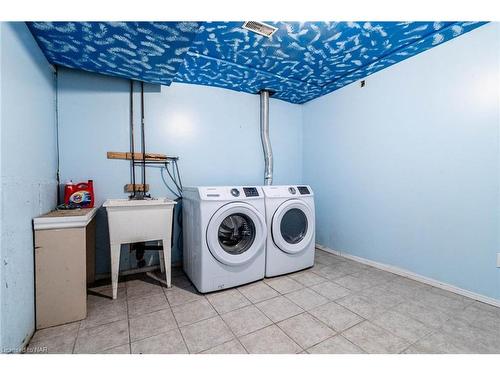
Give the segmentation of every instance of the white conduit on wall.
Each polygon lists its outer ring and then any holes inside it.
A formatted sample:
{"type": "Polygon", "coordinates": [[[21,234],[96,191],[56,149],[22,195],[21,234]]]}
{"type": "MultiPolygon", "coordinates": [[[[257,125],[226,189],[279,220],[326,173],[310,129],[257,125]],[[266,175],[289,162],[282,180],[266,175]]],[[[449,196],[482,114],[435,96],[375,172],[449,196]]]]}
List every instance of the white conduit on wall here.
{"type": "Polygon", "coordinates": [[[273,177],[273,157],[270,139],[269,134],[269,91],[263,90],[260,93],[260,128],[261,138],[264,154],[265,167],[264,180],[264,185],[272,185],[273,177]]]}

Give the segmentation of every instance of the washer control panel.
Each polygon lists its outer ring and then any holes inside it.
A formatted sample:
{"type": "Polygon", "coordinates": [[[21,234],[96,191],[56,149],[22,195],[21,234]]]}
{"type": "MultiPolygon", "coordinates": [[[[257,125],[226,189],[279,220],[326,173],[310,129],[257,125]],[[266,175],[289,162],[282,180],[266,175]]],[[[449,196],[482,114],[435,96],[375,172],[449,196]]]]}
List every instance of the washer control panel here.
{"type": "Polygon", "coordinates": [[[297,189],[298,189],[300,194],[303,195],[310,195],[310,192],[307,186],[298,186],[297,189]]]}
{"type": "Polygon", "coordinates": [[[223,201],[228,201],[253,200],[263,199],[264,195],[260,186],[253,187],[243,186],[204,186],[200,187],[185,187],[188,197],[194,193],[191,192],[197,192],[197,196],[202,200],[223,201]]]}
{"type": "Polygon", "coordinates": [[[258,197],[259,195],[259,193],[256,187],[243,187],[243,190],[246,197],[258,197]]]}
{"type": "Polygon", "coordinates": [[[296,193],[296,191],[295,187],[289,187],[288,190],[290,194],[295,195],[296,193]]]}

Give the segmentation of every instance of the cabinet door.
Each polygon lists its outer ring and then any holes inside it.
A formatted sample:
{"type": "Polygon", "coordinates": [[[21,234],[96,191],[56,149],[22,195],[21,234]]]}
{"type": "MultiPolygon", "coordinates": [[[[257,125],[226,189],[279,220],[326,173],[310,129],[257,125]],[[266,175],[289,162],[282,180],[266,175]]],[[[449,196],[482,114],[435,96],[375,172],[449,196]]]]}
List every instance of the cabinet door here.
{"type": "Polygon", "coordinates": [[[39,230],[35,231],[35,280],[36,302],[36,317],[37,329],[53,326],[86,318],[86,241],[85,228],[71,228],[69,229],[61,229],[39,230]]]}

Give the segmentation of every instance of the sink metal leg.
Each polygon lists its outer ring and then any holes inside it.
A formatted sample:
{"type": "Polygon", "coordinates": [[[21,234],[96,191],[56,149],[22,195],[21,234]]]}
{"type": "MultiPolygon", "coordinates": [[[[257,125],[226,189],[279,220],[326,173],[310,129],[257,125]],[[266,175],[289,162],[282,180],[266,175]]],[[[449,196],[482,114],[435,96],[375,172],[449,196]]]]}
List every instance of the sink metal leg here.
{"type": "Polygon", "coordinates": [[[117,299],[118,282],[119,270],[120,260],[120,256],[121,244],[111,244],[110,248],[111,250],[111,271],[112,287],[113,299],[117,299]]]}
{"type": "Polygon", "coordinates": [[[171,286],[171,239],[169,238],[164,238],[163,240],[162,238],[163,250],[163,256],[164,266],[166,278],[167,287],[170,288],[171,286]]]}
{"type": "Polygon", "coordinates": [[[163,254],[161,254],[161,250],[159,256],[160,267],[161,273],[164,273],[165,271],[164,261],[163,254]]]}

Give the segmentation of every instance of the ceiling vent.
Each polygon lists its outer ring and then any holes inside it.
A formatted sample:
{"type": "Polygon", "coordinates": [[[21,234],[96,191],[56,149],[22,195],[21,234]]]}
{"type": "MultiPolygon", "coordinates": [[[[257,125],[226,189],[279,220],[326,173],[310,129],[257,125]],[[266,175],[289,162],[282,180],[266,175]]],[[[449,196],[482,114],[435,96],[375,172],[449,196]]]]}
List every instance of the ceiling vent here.
{"type": "Polygon", "coordinates": [[[243,28],[254,32],[260,35],[270,38],[277,30],[277,28],[273,26],[261,22],[255,21],[247,21],[243,24],[243,28]]]}

